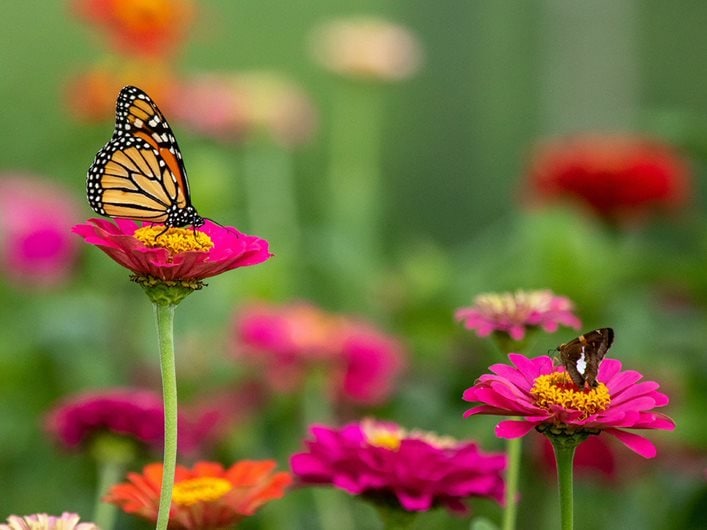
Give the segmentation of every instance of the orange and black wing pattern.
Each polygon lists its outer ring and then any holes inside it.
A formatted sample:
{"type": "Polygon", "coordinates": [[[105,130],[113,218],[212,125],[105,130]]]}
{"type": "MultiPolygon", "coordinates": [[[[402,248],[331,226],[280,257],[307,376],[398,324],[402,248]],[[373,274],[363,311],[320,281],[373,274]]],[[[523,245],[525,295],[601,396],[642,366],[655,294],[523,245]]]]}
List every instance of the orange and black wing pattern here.
{"type": "Polygon", "coordinates": [[[165,117],[150,97],[142,90],[133,86],[127,86],[121,90],[117,100],[115,130],[111,139],[97,154],[87,173],[87,195],[89,203],[96,212],[104,216],[164,224],[168,227],[199,226],[205,223],[192,205],[186,171],[176,139],[165,117]]]}

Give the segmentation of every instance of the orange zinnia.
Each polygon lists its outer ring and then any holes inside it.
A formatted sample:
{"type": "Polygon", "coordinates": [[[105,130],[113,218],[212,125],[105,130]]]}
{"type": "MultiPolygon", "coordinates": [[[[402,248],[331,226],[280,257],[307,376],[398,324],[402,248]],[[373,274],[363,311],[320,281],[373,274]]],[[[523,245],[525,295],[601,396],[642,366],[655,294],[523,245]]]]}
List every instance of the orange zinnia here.
{"type": "MultiPolygon", "coordinates": [[[[190,469],[178,465],[176,469],[169,524],[171,530],[215,530],[234,526],[246,517],[254,514],[259,507],[271,500],[281,498],[292,480],[288,472],[274,472],[276,464],[273,460],[253,461],[244,460],[236,463],[227,469],[215,462],[198,462],[190,469]]],[[[128,473],[128,482],[114,485],[103,500],[117,505],[126,512],[145,518],[154,522],[157,518],[163,467],[162,463],[154,463],[143,467],[143,473],[128,473]]]]}

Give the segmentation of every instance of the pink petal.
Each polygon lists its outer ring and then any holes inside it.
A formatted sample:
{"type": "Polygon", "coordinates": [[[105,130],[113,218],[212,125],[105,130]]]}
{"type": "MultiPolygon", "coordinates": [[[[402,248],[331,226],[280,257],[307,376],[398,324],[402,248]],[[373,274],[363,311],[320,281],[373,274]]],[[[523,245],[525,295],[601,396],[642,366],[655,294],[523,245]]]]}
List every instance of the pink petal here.
{"type": "Polygon", "coordinates": [[[512,439],[521,437],[529,433],[539,423],[534,423],[525,421],[511,420],[507,420],[499,423],[495,428],[495,432],[498,437],[506,439],[512,439]]]}
{"type": "Polygon", "coordinates": [[[627,432],[622,430],[609,428],[604,431],[614,436],[627,447],[645,458],[653,458],[657,455],[657,450],[654,444],[647,439],[636,434],[627,432]]]}

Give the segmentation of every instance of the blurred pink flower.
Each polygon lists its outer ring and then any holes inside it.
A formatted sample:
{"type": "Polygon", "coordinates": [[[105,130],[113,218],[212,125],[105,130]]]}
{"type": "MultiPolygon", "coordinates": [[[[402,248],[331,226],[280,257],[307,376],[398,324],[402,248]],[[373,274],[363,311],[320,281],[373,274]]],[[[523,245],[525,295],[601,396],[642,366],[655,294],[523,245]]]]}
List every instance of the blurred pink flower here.
{"type": "Polygon", "coordinates": [[[0,523],[0,530],[100,530],[98,526],[90,522],[85,522],[79,523],[80,517],[74,513],[65,512],[60,516],[50,516],[45,513],[41,513],[23,516],[10,515],[7,519],[7,524],[0,523]]]}
{"type": "Polygon", "coordinates": [[[105,30],[112,45],[122,52],[136,55],[155,56],[163,56],[174,51],[184,40],[194,17],[194,3],[189,0],[73,0],[73,9],[77,15],[105,30]]]}
{"type": "Polygon", "coordinates": [[[19,174],[2,174],[0,178],[0,262],[6,276],[11,281],[34,286],[52,286],[67,280],[72,272],[78,249],[75,243],[69,235],[71,226],[79,216],[79,208],[73,197],[65,190],[55,184],[36,177],[19,174]]]}
{"type": "Polygon", "coordinates": [[[471,497],[486,497],[501,502],[503,493],[502,473],[506,465],[506,457],[501,453],[483,453],[474,442],[456,440],[421,431],[407,431],[395,423],[369,420],[347,424],[339,429],[322,426],[311,426],[312,439],[306,441],[307,451],[291,456],[291,465],[294,475],[301,484],[318,485],[330,485],[362,497],[387,503],[393,500],[401,510],[413,512],[427,511],[441,506],[459,514],[469,512],[464,501],[471,497]]]}
{"type": "Polygon", "coordinates": [[[658,140],[636,136],[613,134],[587,134],[550,140],[537,146],[528,170],[529,191],[537,198],[543,200],[573,200],[586,207],[605,220],[612,222],[638,219],[655,210],[675,208],[684,205],[692,193],[689,165],[673,147],[658,140]]]}
{"type": "Polygon", "coordinates": [[[178,83],[173,100],[174,116],[198,133],[217,140],[230,142],[265,135],[286,148],[306,143],[315,132],[317,123],[315,107],[306,92],[290,80],[275,72],[259,71],[234,74],[202,74],[178,83]]]}
{"type": "Polygon", "coordinates": [[[246,306],[236,315],[234,353],[257,366],[262,366],[270,384],[276,391],[289,392],[301,387],[307,372],[318,367],[325,367],[331,394],[341,400],[362,404],[376,404],[384,402],[393,391],[396,379],[404,367],[403,348],[397,340],[379,331],[370,324],[328,313],[308,303],[302,302],[281,306],[258,303],[246,306]]]}
{"type": "Polygon", "coordinates": [[[496,428],[496,436],[509,439],[524,436],[534,427],[541,432],[564,434],[581,433],[598,434],[602,431],[614,436],[631,450],[646,458],[656,456],[656,448],[649,440],[624,429],[653,429],[674,430],[674,422],[668,417],[652,409],[668,405],[668,396],[657,391],[658,384],[651,381],[637,383],[643,376],[637,371],[621,371],[621,363],[614,359],[604,359],[600,365],[597,378],[598,386],[591,389],[578,390],[562,366],[555,366],[549,356],[529,358],[519,354],[508,354],[513,366],[497,363],[489,368],[494,373],[482,375],[473,386],[463,393],[464,401],[483,403],[465,412],[465,417],[481,414],[520,416],[524,419],[502,421],[496,428]]]}
{"type": "MultiPolygon", "coordinates": [[[[84,447],[92,441],[97,434],[106,433],[135,440],[143,448],[161,449],[164,442],[164,409],[161,395],[149,390],[120,388],[83,393],[69,397],[54,407],[47,416],[46,425],[48,430],[60,444],[69,449],[76,449],[84,447]]],[[[182,415],[179,422],[179,447],[181,451],[190,452],[197,448],[204,433],[193,428],[189,421],[182,415]]]]}
{"type": "Polygon", "coordinates": [[[485,337],[494,332],[506,333],[514,340],[520,341],[524,338],[528,328],[539,327],[548,332],[554,332],[562,325],[578,329],[582,323],[574,313],[573,303],[566,297],[555,295],[551,290],[524,291],[520,290],[513,293],[487,293],[476,296],[472,306],[459,309],[455,314],[456,319],[462,321],[466,328],[475,330],[479,337],[485,337]]]}
{"type": "Polygon", "coordinates": [[[411,77],[418,71],[422,63],[423,52],[417,39],[412,32],[400,25],[376,17],[354,17],[330,21],[316,28],[310,38],[310,50],[315,60],[325,68],[335,73],[353,78],[386,81],[397,81],[411,77]]]}
{"type": "Polygon", "coordinates": [[[97,246],[115,261],[142,278],[151,278],[163,281],[186,282],[197,282],[236,268],[262,263],[271,257],[268,247],[268,242],[255,236],[243,234],[230,227],[224,227],[209,221],[197,229],[172,227],[165,234],[163,225],[140,225],[133,221],[122,219],[109,220],[103,219],[90,219],[89,223],[74,226],[73,231],[83,237],[87,243],[97,246]]]}

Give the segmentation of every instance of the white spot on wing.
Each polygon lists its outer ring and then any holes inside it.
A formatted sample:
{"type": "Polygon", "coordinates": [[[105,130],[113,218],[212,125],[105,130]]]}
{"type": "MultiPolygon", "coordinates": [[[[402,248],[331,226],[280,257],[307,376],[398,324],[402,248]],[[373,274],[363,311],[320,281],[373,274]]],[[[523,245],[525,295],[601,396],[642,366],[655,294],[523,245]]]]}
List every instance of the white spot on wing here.
{"type": "Polygon", "coordinates": [[[580,358],[577,360],[576,365],[578,372],[584,376],[587,366],[584,347],[583,349],[582,347],[580,358]]]}

